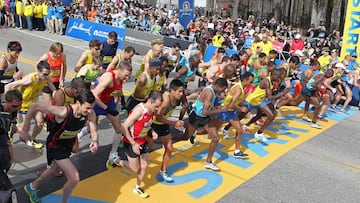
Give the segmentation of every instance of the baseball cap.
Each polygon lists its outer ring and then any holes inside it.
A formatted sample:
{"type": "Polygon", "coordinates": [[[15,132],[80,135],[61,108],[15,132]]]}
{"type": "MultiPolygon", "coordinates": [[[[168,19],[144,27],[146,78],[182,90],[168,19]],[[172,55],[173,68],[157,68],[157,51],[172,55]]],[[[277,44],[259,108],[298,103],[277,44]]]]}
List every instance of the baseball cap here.
{"type": "Polygon", "coordinates": [[[325,51],[330,52],[330,51],[329,47],[324,47],[323,46],[322,51],[325,51]]]}
{"type": "Polygon", "coordinates": [[[294,38],[296,39],[300,39],[301,37],[301,35],[300,34],[296,34],[294,38]]]}
{"type": "Polygon", "coordinates": [[[152,58],[154,59],[150,59],[149,64],[149,68],[160,68],[161,64],[161,63],[160,59],[156,58],[152,58]]]}
{"type": "Polygon", "coordinates": [[[338,68],[346,69],[345,65],[342,63],[336,63],[335,67],[338,68]]]}
{"type": "Polygon", "coordinates": [[[351,51],[350,56],[354,57],[358,57],[357,56],[356,52],[352,52],[351,51]]]}

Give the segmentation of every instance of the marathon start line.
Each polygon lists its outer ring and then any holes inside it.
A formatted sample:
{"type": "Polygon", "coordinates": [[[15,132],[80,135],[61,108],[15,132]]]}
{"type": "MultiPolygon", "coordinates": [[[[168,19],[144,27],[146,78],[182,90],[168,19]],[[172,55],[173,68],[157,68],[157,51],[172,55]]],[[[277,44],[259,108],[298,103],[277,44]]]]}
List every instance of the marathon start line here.
{"type": "MultiPolygon", "coordinates": [[[[220,142],[212,160],[222,169],[217,172],[203,168],[210,141],[206,135],[198,135],[195,141],[199,144],[192,145],[187,141],[178,142],[174,144],[174,151],[167,172],[175,181],[170,183],[164,181],[159,174],[160,167],[162,162],[163,149],[159,149],[150,153],[149,157],[150,161],[144,179],[145,185],[144,189],[150,194],[149,198],[143,199],[132,192],[134,186],[136,181],[136,175],[129,170],[118,167],[101,173],[83,180],[77,185],[68,202],[85,203],[100,203],[107,202],[111,203],[124,202],[188,202],[214,202],[220,199],[233,190],[262,171],[272,163],[290,150],[325,131],[330,128],[338,122],[349,117],[358,111],[351,107],[346,114],[327,112],[326,116],[329,122],[321,122],[323,129],[317,129],[311,128],[307,122],[301,119],[303,109],[295,107],[281,107],[282,117],[277,117],[273,123],[269,126],[265,132],[269,137],[267,142],[261,142],[254,139],[252,134],[243,133],[241,150],[250,155],[248,160],[238,159],[233,157],[234,147],[234,138],[228,139],[224,139],[220,132],[220,142]]],[[[43,203],[61,202],[62,189],[51,194],[42,198],[43,203]]],[[[252,125],[251,129],[254,134],[257,130],[257,126],[252,125]]],[[[231,128],[229,135],[235,135],[235,130],[231,128]]]]}

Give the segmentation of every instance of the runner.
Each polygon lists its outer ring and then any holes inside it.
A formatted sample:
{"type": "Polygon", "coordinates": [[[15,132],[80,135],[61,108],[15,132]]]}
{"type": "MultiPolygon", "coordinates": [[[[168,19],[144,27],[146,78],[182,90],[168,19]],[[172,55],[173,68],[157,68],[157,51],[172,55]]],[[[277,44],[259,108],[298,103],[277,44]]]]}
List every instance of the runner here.
{"type": "Polygon", "coordinates": [[[100,56],[103,46],[100,40],[94,39],[89,42],[89,50],[87,50],[83,52],[75,66],[75,71],[76,73],[79,72],[80,68],[85,65],[87,64],[91,64],[93,61],[93,57],[96,56],[100,56]]]}
{"type": "Polygon", "coordinates": [[[179,79],[175,79],[171,81],[169,91],[163,92],[163,101],[160,106],[156,114],[156,118],[155,118],[151,127],[158,135],[165,149],[163,156],[163,161],[160,170],[160,175],[165,181],[169,182],[173,182],[173,180],[166,172],[167,167],[170,161],[171,156],[173,149],[173,143],[172,136],[169,129],[170,125],[176,127],[174,128],[183,129],[184,125],[184,121],[180,120],[169,120],[169,118],[179,104],[183,96],[184,90],[184,85],[179,79]]]}
{"type": "Polygon", "coordinates": [[[115,69],[119,67],[120,62],[125,61],[129,62],[131,65],[132,61],[132,58],[135,54],[136,53],[134,48],[131,46],[127,46],[122,52],[118,54],[113,57],[110,63],[107,67],[107,69],[115,69]]]}
{"type": "Polygon", "coordinates": [[[214,108],[214,103],[217,95],[225,91],[228,86],[226,79],[222,78],[219,78],[215,80],[214,84],[209,86],[205,87],[198,97],[195,103],[195,107],[189,116],[189,125],[186,130],[185,135],[188,138],[190,138],[198,128],[204,128],[208,134],[211,140],[208,153],[204,167],[216,171],[221,170],[212,160],[213,155],[219,142],[218,130],[214,121],[210,118],[218,113],[227,111],[227,106],[221,106],[218,108],[214,108]]]}
{"type": "Polygon", "coordinates": [[[100,55],[103,62],[103,66],[102,64],[103,70],[107,70],[108,65],[109,65],[116,54],[118,47],[118,40],[117,42],[118,37],[117,33],[114,31],[112,31],[108,33],[108,35],[107,39],[102,42],[102,49],[100,55]]]}
{"type": "MultiPolygon", "coordinates": [[[[116,95],[111,94],[115,91],[121,91],[123,83],[127,81],[131,75],[132,70],[132,66],[127,62],[121,62],[119,68],[105,72],[100,78],[96,87],[92,90],[94,94],[96,99],[96,103],[94,109],[96,115],[98,120],[99,115],[105,115],[110,122],[115,132],[113,136],[113,140],[112,147],[109,156],[105,166],[109,169],[118,162],[119,157],[117,151],[121,138],[124,133],[124,129],[120,122],[119,113],[116,108],[115,97],[116,95]]],[[[84,127],[78,135],[78,138],[80,138],[88,132],[88,128],[84,127]]]]}
{"type": "MultiPolygon", "coordinates": [[[[53,85],[49,76],[50,72],[50,65],[45,61],[40,61],[37,66],[37,72],[30,73],[20,80],[15,81],[5,86],[6,91],[15,89],[19,88],[23,95],[23,100],[21,110],[20,109],[21,118],[24,119],[28,111],[31,104],[40,102],[39,97],[43,88],[47,85],[49,86],[50,90],[54,93],[56,90],[55,86],[53,85]]],[[[44,118],[42,113],[38,112],[35,117],[35,125],[33,129],[31,139],[26,141],[26,144],[35,148],[39,149],[43,147],[43,144],[35,140],[36,136],[41,132],[44,122],[44,118]]]]}
{"type": "Polygon", "coordinates": [[[100,71],[102,71],[103,64],[102,60],[100,56],[96,56],[92,58],[94,59],[93,60],[92,64],[87,64],[82,67],[76,75],[76,77],[82,78],[84,81],[88,89],[93,89],[94,85],[95,87],[95,82],[96,78],[100,75],[100,71]]]}
{"type": "Polygon", "coordinates": [[[283,92],[275,95],[272,95],[273,84],[279,81],[280,77],[279,70],[275,69],[270,72],[270,76],[261,80],[259,84],[256,88],[245,100],[244,105],[248,110],[246,111],[257,110],[256,116],[252,117],[248,123],[244,126],[245,130],[251,124],[255,122],[262,117],[265,112],[266,118],[265,123],[260,128],[254,135],[255,139],[265,142],[268,140],[263,133],[267,126],[274,120],[277,113],[272,104],[270,100],[274,100],[278,99],[283,96],[283,92]]]}
{"type": "MultiPolygon", "coordinates": [[[[229,122],[236,130],[235,145],[234,158],[248,158],[248,154],[243,153],[240,149],[241,140],[242,136],[242,128],[238,114],[241,113],[241,105],[245,99],[245,93],[244,89],[250,86],[253,82],[254,76],[250,72],[246,72],[242,77],[242,81],[238,82],[231,87],[227,93],[222,105],[228,107],[228,111],[219,113],[217,118],[222,122],[220,123],[225,123],[229,122]]],[[[223,129],[222,130],[225,139],[229,139],[228,131],[223,129]]]]}
{"type": "MultiPolygon", "coordinates": [[[[151,126],[154,113],[157,111],[162,102],[162,96],[160,92],[153,92],[149,94],[149,99],[144,103],[140,103],[130,112],[129,116],[125,121],[123,125],[126,130],[125,136],[123,138],[124,146],[128,161],[122,160],[119,163],[120,166],[129,168],[129,169],[137,174],[137,180],[133,192],[143,198],[149,197],[149,194],[141,187],[141,183],[145,175],[146,169],[148,165],[149,159],[149,153],[147,145],[147,138],[151,126]]],[[[157,139],[158,135],[155,131],[151,131],[153,139],[157,139]]]]}
{"type": "Polygon", "coordinates": [[[139,77],[136,82],[135,86],[132,93],[129,97],[126,103],[125,109],[129,112],[138,104],[145,101],[148,97],[151,91],[153,90],[155,82],[155,78],[158,73],[159,70],[161,65],[161,61],[157,58],[151,58],[149,62],[149,67],[146,72],[141,73],[139,77]]]}
{"type": "Polygon", "coordinates": [[[63,170],[67,178],[67,181],[64,186],[63,189],[62,203],[66,203],[75,187],[80,180],[79,172],[69,157],[70,157],[73,145],[75,141],[77,133],[85,124],[88,119],[92,141],[89,146],[91,153],[96,153],[98,149],[98,137],[95,114],[93,110],[95,99],[94,95],[88,90],[83,90],[77,97],[77,103],[64,106],[57,106],[41,103],[36,103],[32,105],[25,119],[23,128],[20,136],[21,140],[27,140],[31,139],[29,133],[31,120],[37,113],[50,113],[55,115],[56,125],[49,133],[46,144],[48,157],[52,160],[50,169],[46,170],[34,181],[24,186],[24,190],[28,194],[31,203],[39,203],[41,201],[37,194],[41,185],[47,177],[52,175],[59,170],[63,170]]]}
{"type": "Polygon", "coordinates": [[[12,41],[8,43],[7,48],[7,53],[3,55],[1,55],[0,60],[0,99],[5,90],[4,89],[5,85],[13,81],[14,80],[21,79],[23,76],[23,72],[18,69],[17,64],[19,55],[22,50],[21,44],[16,41],[12,41]]]}
{"type": "MultiPolygon", "coordinates": [[[[66,56],[63,52],[63,45],[59,42],[54,42],[50,47],[49,51],[41,56],[38,61],[37,63],[41,62],[42,61],[46,61],[49,63],[50,67],[50,71],[49,78],[50,76],[52,82],[56,88],[57,89],[64,87],[64,82],[67,70],[66,56]]],[[[43,96],[46,103],[51,104],[52,98],[51,92],[52,94],[52,92],[48,86],[45,86],[43,90],[43,96]]]]}
{"type": "Polygon", "coordinates": [[[169,62],[169,68],[166,72],[166,78],[168,78],[170,73],[171,72],[178,67],[181,56],[180,51],[181,47],[179,43],[174,43],[170,50],[165,53],[164,56],[166,56],[169,62]]]}

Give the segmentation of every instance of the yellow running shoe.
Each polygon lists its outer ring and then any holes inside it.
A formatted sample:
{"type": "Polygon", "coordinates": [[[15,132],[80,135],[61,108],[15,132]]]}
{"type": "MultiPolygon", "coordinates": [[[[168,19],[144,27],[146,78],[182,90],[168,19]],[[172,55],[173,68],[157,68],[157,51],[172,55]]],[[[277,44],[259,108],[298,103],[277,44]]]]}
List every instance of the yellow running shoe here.
{"type": "Polygon", "coordinates": [[[134,187],[133,191],[136,195],[137,194],[142,198],[148,198],[149,196],[149,194],[144,191],[145,190],[140,187],[136,188],[138,187],[134,187]]]}
{"type": "Polygon", "coordinates": [[[36,149],[40,149],[43,148],[44,145],[43,144],[38,142],[36,140],[30,141],[29,139],[26,143],[27,145],[32,147],[36,149]]]}

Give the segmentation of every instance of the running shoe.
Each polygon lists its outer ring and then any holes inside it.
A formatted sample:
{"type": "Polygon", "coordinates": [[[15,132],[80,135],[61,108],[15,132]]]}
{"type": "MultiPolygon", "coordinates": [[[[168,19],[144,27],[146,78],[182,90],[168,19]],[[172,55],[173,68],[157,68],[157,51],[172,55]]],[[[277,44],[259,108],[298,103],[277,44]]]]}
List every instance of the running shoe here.
{"type": "Polygon", "coordinates": [[[196,131],[189,139],[190,143],[193,144],[195,143],[196,133],[196,131]]]}
{"type": "Polygon", "coordinates": [[[308,116],[303,116],[302,119],[303,120],[307,122],[311,122],[312,121],[309,117],[308,119],[308,116]]]}
{"type": "Polygon", "coordinates": [[[240,151],[236,153],[234,151],[234,155],[232,155],[236,158],[239,158],[244,159],[248,158],[249,155],[240,151]]]}
{"type": "Polygon", "coordinates": [[[224,126],[221,130],[223,135],[224,139],[229,139],[230,138],[228,132],[228,130],[225,130],[224,126]]]}
{"type": "Polygon", "coordinates": [[[251,133],[251,131],[249,127],[250,126],[245,125],[244,124],[242,128],[243,130],[243,131],[247,133],[251,133]]]}
{"type": "Polygon", "coordinates": [[[261,118],[257,120],[256,123],[258,125],[264,125],[265,124],[265,120],[262,118],[261,118]]]}
{"type": "Polygon", "coordinates": [[[26,143],[27,145],[32,147],[36,149],[40,149],[43,148],[44,145],[43,144],[36,141],[37,140],[33,140],[31,141],[30,140],[26,141],[26,143]]]}
{"type": "Polygon", "coordinates": [[[322,129],[322,126],[317,123],[312,123],[311,122],[310,127],[320,129],[322,129]]]}
{"type": "Polygon", "coordinates": [[[119,166],[120,157],[119,157],[117,153],[113,153],[113,155],[112,153],[106,162],[106,168],[109,170],[117,166],[119,166]]]}
{"type": "Polygon", "coordinates": [[[347,114],[347,110],[346,109],[342,109],[338,111],[343,114],[347,114]]]}
{"type": "Polygon", "coordinates": [[[144,191],[145,190],[140,187],[136,188],[138,187],[134,187],[133,191],[136,195],[137,194],[142,198],[148,198],[149,196],[149,194],[148,193],[144,191]]]}
{"type": "Polygon", "coordinates": [[[260,133],[256,132],[254,136],[254,138],[260,141],[265,142],[269,140],[264,136],[264,133],[260,133]]]}
{"type": "Polygon", "coordinates": [[[169,176],[166,172],[167,171],[160,171],[160,173],[159,173],[162,178],[167,182],[173,182],[174,181],[172,177],[169,176]]]}
{"type": "Polygon", "coordinates": [[[35,190],[31,189],[31,188],[30,184],[28,184],[24,186],[24,190],[28,195],[31,203],[40,203],[41,201],[42,200],[38,197],[37,192],[40,190],[35,190]]]}
{"type": "Polygon", "coordinates": [[[220,170],[220,166],[219,168],[216,164],[215,166],[215,163],[212,162],[208,163],[210,162],[205,162],[204,166],[206,169],[210,169],[215,171],[219,171],[220,170]]]}
{"type": "Polygon", "coordinates": [[[336,106],[337,105],[333,105],[328,109],[331,111],[336,113],[339,112],[339,111],[336,106]]]}
{"type": "Polygon", "coordinates": [[[328,121],[325,117],[321,116],[318,116],[317,120],[324,122],[328,122],[328,121]]]}

